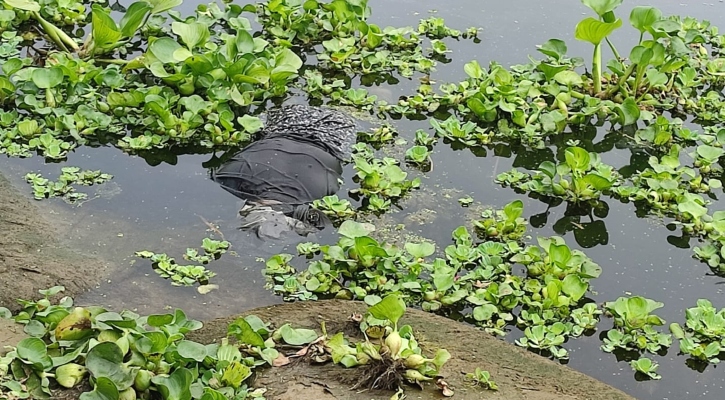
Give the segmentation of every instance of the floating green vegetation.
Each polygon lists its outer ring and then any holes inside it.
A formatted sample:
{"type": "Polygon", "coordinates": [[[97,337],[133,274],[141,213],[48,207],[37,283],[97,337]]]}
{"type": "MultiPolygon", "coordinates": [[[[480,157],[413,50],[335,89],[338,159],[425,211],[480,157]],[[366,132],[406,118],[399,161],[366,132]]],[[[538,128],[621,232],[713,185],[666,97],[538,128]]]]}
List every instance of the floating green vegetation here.
{"type": "Polygon", "coordinates": [[[672,336],[668,334],[657,332],[654,327],[664,325],[665,321],[657,315],[651,314],[655,310],[661,308],[665,304],[637,296],[627,298],[621,297],[614,302],[605,303],[604,308],[614,319],[614,329],[608,331],[602,347],[604,351],[611,352],[618,348],[626,350],[645,351],[655,354],[669,347],[672,342],[672,336]]]}
{"type": "MultiPolygon", "coordinates": [[[[204,285],[208,285],[210,279],[217,275],[213,272],[208,270],[202,265],[180,265],[176,263],[175,259],[164,253],[156,253],[149,251],[139,251],[134,254],[141,258],[150,259],[155,272],[160,276],[166,279],[171,279],[172,285],[179,286],[191,286],[197,283],[204,285]]],[[[188,248],[183,256],[185,260],[205,264],[217,259],[230,248],[230,243],[226,241],[219,241],[208,238],[204,238],[202,244],[204,254],[199,254],[198,250],[193,248],[188,248]]]]}
{"type": "Polygon", "coordinates": [[[353,167],[356,172],[354,179],[360,186],[349,191],[352,196],[364,197],[364,208],[374,212],[388,211],[393,202],[403,197],[407,192],[420,186],[421,179],[417,177],[411,180],[407,179],[408,173],[401,169],[397,160],[387,157],[380,159],[374,157],[372,150],[363,143],[359,143],[356,147],[353,156],[353,167]]]}
{"type": "Polygon", "coordinates": [[[104,173],[98,170],[94,171],[90,170],[82,170],[77,167],[62,167],[58,181],[51,181],[47,178],[43,178],[41,174],[31,173],[26,174],[25,178],[28,183],[32,185],[35,199],[40,200],[55,197],[61,197],[67,202],[72,203],[89,198],[87,194],[79,192],[71,185],[78,185],[91,186],[97,184],[102,184],[112,179],[112,175],[104,173]]]}
{"type": "Polygon", "coordinates": [[[699,361],[704,361],[715,364],[720,362],[719,356],[725,349],[725,310],[717,310],[708,299],[698,299],[697,306],[686,310],[686,322],[684,327],[677,323],[671,323],[670,329],[674,336],[679,339],[680,351],[699,361]]]}
{"type": "Polygon", "coordinates": [[[357,212],[353,209],[349,200],[345,199],[341,199],[336,195],[332,195],[330,196],[326,196],[313,202],[313,207],[321,211],[326,215],[336,221],[341,221],[355,216],[357,212]]]}
{"type": "Polygon", "coordinates": [[[630,364],[633,370],[637,373],[643,374],[650,379],[658,380],[662,377],[656,373],[659,366],[657,363],[648,358],[641,358],[636,360],[631,361],[630,364]]]}
{"type": "Polygon", "coordinates": [[[351,347],[341,332],[328,338],[323,326],[323,336],[310,329],[295,329],[288,323],[274,330],[256,316],[250,315],[233,321],[228,327],[228,336],[235,339],[234,344],[224,337],[220,343],[204,344],[185,339],[185,334],[202,328],[201,322],[188,319],[183,311],[177,309],[173,313],[142,316],[129,311],[113,312],[96,306],[76,307],[70,297],[63,297],[58,304],[52,304],[49,298],[62,292],[65,288],[58,286],[40,292],[44,297],[38,301],[19,300],[22,310],[14,316],[6,309],[0,309],[0,317],[11,319],[22,325],[29,336],[13,346],[0,360],[0,391],[11,398],[49,399],[57,388],[80,389],[87,383],[92,389],[80,395],[82,399],[129,399],[142,398],[185,399],[264,399],[265,388],[252,388],[250,381],[253,373],[261,368],[285,366],[295,354],[283,354],[285,348],[303,349],[310,354],[311,363],[331,361],[349,367],[366,365],[369,371],[358,385],[398,390],[406,382],[420,385],[439,376],[440,369],[451,356],[445,349],[439,349],[432,360],[424,357],[409,325],[399,327],[397,323],[405,311],[405,304],[395,296],[389,296],[373,305],[363,319],[382,329],[383,334],[370,341],[369,337],[351,347]]]}
{"type": "Polygon", "coordinates": [[[521,201],[515,201],[504,210],[490,213],[502,233],[477,244],[464,226],[452,232],[454,243],[444,248],[440,257],[429,260],[436,252],[436,246],[429,243],[405,243],[402,248],[379,242],[370,236],[374,226],[349,220],[339,226],[340,239],[335,245],[301,244],[296,248],[307,260],[308,267],[299,271],[291,264],[293,255],[279,254],[267,259],[264,273],[268,276],[270,287],[287,300],[305,300],[330,297],[349,299],[366,299],[372,296],[399,294],[409,303],[419,305],[425,310],[447,314],[451,312],[461,313],[468,320],[486,328],[490,332],[503,335],[507,324],[514,323],[526,328],[528,335],[518,343],[524,346],[550,351],[556,358],[566,358],[567,352],[559,347],[568,337],[577,336],[594,328],[599,312],[594,304],[583,297],[589,288],[589,280],[599,276],[601,269],[580,251],[570,249],[560,237],[539,238],[539,246],[523,246],[518,242],[523,236],[527,224],[519,218],[523,211],[521,201]],[[513,264],[524,265],[526,272],[523,276],[513,274],[513,264]],[[543,328],[555,332],[556,340],[544,340],[543,328]],[[522,309],[516,319],[513,313],[518,308],[522,309]],[[493,215],[506,217],[495,219],[493,215]]]}
{"type": "Polygon", "coordinates": [[[579,202],[591,200],[598,200],[602,194],[611,190],[614,186],[619,184],[619,176],[612,166],[602,163],[598,154],[589,152],[579,147],[570,147],[565,150],[565,162],[557,165],[550,161],[545,161],[540,164],[537,172],[533,176],[521,173],[516,170],[498,175],[496,181],[526,192],[531,192],[548,197],[558,197],[571,202],[579,202]]]}

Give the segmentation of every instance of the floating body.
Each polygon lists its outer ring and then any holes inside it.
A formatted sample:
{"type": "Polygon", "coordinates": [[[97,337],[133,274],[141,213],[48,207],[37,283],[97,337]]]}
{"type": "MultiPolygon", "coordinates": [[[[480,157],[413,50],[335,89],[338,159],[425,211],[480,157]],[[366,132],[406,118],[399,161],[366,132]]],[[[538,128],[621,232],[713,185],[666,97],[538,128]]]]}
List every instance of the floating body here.
{"type": "Polygon", "coordinates": [[[212,172],[212,178],[226,190],[246,201],[239,214],[244,218],[243,229],[255,229],[260,237],[279,237],[283,232],[291,230],[304,235],[322,228],[326,220],[323,214],[311,208],[310,203],[325,196],[334,194],[339,190],[342,173],[342,161],[348,157],[357,132],[354,120],[345,114],[336,110],[299,105],[292,105],[268,112],[266,125],[262,132],[262,138],[246,147],[221,166],[212,172]]]}

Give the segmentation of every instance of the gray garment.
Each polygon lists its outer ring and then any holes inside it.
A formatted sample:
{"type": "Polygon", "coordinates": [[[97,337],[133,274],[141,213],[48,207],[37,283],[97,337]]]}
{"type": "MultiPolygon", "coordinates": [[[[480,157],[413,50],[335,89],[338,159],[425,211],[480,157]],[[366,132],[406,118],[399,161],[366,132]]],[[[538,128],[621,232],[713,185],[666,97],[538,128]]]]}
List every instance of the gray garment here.
{"type": "Polygon", "coordinates": [[[338,111],[301,105],[293,105],[270,111],[267,116],[267,124],[261,133],[262,138],[246,147],[221,166],[212,172],[212,178],[226,190],[247,202],[241,213],[245,219],[243,227],[256,228],[259,235],[265,224],[274,224],[274,234],[265,236],[276,237],[286,227],[299,233],[306,230],[298,226],[295,220],[321,230],[326,220],[323,214],[309,207],[310,202],[335,193],[339,190],[339,183],[342,173],[342,160],[349,156],[357,131],[355,123],[350,117],[338,111]],[[275,212],[282,214],[278,217],[271,214],[275,212]],[[254,212],[257,206],[262,213],[254,212]]]}
{"type": "Polygon", "coordinates": [[[354,120],[349,116],[339,111],[327,108],[313,107],[305,105],[290,105],[269,112],[267,116],[267,123],[262,133],[265,138],[283,137],[303,141],[322,148],[340,160],[344,160],[350,156],[352,145],[356,142],[357,127],[354,120]]]}

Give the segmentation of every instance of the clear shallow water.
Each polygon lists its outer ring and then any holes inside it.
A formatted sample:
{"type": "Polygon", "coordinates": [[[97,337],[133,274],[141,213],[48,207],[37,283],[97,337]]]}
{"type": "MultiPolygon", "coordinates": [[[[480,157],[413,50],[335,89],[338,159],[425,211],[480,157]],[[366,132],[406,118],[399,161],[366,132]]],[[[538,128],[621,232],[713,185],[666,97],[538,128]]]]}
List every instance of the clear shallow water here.
{"type": "MultiPolygon", "coordinates": [[[[83,148],[70,155],[67,164],[111,173],[121,192],[110,199],[98,198],[73,209],[53,199],[47,209],[62,216],[65,238],[116,262],[122,269],[94,290],[80,297],[79,301],[135,309],[141,312],[160,312],[166,307],[182,307],[196,318],[204,319],[227,315],[281,301],[263,288],[262,264],[255,260],[283,251],[293,252],[297,241],[334,241],[334,235],[328,230],[312,237],[265,243],[235,229],[239,201],[208,179],[204,165],[212,155],[179,156],[172,166],[166,162],[152,167],[142,158],[129,156],[113,148],[83,148]],[[212,280],[221,287],[203,297],[192,288],[178,288],[157,277],[146,260],[136,260],[132,253],[139,250],[163,251],[180,260],[185,247],[197,247],[209,233],[200,217],[217,224],[237,255],[227,255],[207,266],[219,275],[212,280]]],[[[659,220],[635,218],[634,206],[607,199],[609,214],[602,221],[606,229],[597,230],[594,239],[583,243],[585,252],[604,268],[602,276],[592,282],[598,303],[631,293],[644,296],[666,303],[659,314],[669,322],[684,320],[684,309],[695,305],[697,298],[709,298],[717,308],[725,307],[722,278],[709,276],[707,267],[691,258],[691,251],[668,244],[673,234],[659,220]]],[[[451,63],[439,65],[432,78],[439,82],[464,79],[463,64],[475,58],[484,66],[494,60],[504,65],[526,63],[528,55],[538,56],[534,46],[554,37],[567,41],[570,54],[590,58],[590,45],[573,40],[574,25],[589,10],[574,0],[448,1],[401,1],[371,0],[372,20],[380,25],[413,26],[433,8],[452,27],[464,29],[470,26],[482,26],[481,43],[449,41],[451,63]]],[[[477,157],[467,150],[456,151],[439,142],[433,154],[434,170],[423,177],[424,190],[414,193],[409,207],[392,215],[397,220],[405,220],[421,209],[435,210],[433,223],[408,226],[414,233],[446,246],[450,241],[450,232],[470,219],[470,212],[458,206],[455,199],[468,193],[481,203],[499,207],[519,197],[525,202],[525,217],[532,218],[531,236],[561,234],[570,246],[579,247],[572,232],[562,232],[556,222],[565,217],[565,205],[549,208],[545,204],[500,187],[493,180],[496,174],[516,167],[538,165],[537,153],[510,154],[508,149],[489,150],[486,157],[477,157]],[[437,195],[444,189],[458,190],[450,199],[437,195]]],[[[663,381],[636,382],[628,363],[599,350],[599,333],[611,327],[611,321],[604,319],[595,335],[566,343],[565,347],[571,351],[570,366],[620,388],[641,399],[721,399],[724,382],[721,368],[709,365],[702,373],[691,370],[673,348],[665,357],[657,357],[663,381]]],[[[719,1],[706,2],[649,1],[667,14],[687,15],[710,21],[725,30],[725,4],[719,1]]],[[[59,164],[45,165],[39,156],[26,160],[6,160],[2,164],[23,190],[31,191],[21,180],[26,171],[41,171],[49,179],[59,175],[59,164]]],[[[637,38],[626,22],[630,8],[640,4],[629,1],[617,11],[626,25],[612,37],[621,52],[626,53],[637,38]]],[[[417,82],[403,80],[399,86],[376,88],[375,93],[389,101],[412,91],[417,82]]],[[[614,148],[603,155],[603,161],[621,168],[633,158],[629,150],[614,148]]],[[[392,121],[410,142],[416,129],[430,129],[427,121],[392,121]]],[[[604,147],[612,139],[602,130],[593,141],[604,147]]],[[[511,341],[522,335],[514,329],[505,339],[511,341]]],[[[193,2],[187,2],[187,11],[193,10],[193,2]]]]}

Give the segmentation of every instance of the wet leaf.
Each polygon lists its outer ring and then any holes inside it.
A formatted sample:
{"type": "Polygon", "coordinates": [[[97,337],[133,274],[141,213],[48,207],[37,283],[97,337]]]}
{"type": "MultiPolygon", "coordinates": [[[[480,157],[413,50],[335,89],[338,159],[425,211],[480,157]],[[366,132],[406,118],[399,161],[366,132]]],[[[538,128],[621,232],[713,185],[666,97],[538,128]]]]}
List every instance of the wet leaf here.
{"type": "Polygon", "coordinates": [[[177,345],[177,351],[181,357],[194,360],[198,362],[203,362],[207,355],[207,351],[205,346],[199,343],[191,341],[185,340],[181,340],[177,345]]]}
{"type": "Polygon", "coordinates": [[[549,40],[537,48],[538,51],[557,60],[559,60],[566,55],[567,49],[566,43],[559,39],[549,39],[549,40]]]}
{"type": "Polygon", "coordinates": [[[190,50],[207,42],[210,36],[209,29],[205,24],[197,22],[190,23],[186,23],[175,21],[172,24],[172,32],[177,35],[187,47],[190,50]]]}
{"type": "Polygon", "coordinates": [[[647,32],[652,32],[652,27],[654,23],[662,18],[662,14],[660,10],[654,7],[648,6],[637,6],[632,9],[629,17],[631,25],[642,33],[647,32]]]}
{"type": "Polygon", "coordinates": [[[115,22],[106,10],[95,3],[92,7],[92,35],[95,48],[100,50],[113,48],[117,46],[122,34],[115,22]]]}
{"type": "Polygon", "coordinates": [[[98,344],[89,351],[86,357],[86,366],[95,379],[104,377],[110,379],[118,390],[125,390],[133,384],[137,370],[126,367],[123,363],[124,356],[119,346],[112,342],[104,342],[98,344]]]}
{"type": "Polygon", "coordinates": [[[308,344],[314,341],[318,338],[318,334],[314,330],[308,329],[298,329],[292,328],[291,324],[285,324],[279,328],[283,339],[285,343],[292,345],[301,345],[308,344]]]}
{"type": "Polygon", "coordinates": [[[63,80],[63,71],[58,67],[53,67],[51,68],[38,68],[34,69],[31,75],[31,79],[35,85],[42,89],[47,89],[55,87],[61,84],[63,80]]]}
{"type": "Polygon", "coordinates": [[[591,17],[589,17],[577,23],[575,34],[576,39],[588,42],[598,46],[605,38],[615,30],[622,26],[622,22],[620,18],[611,23],[602,22],[591,17]]]}
{"type": "Polygon", "coordinates": [[[399,320],[403,315],[405,313],[406,307],[405,303],[396,295],[387,295],[382,301],[371,307],[368,310],[375,318],[383,320],[389,320],[396,325],[399,320]]]}
{"type": "Polygon", "coordinates": [[[192,396],[190,390],[193,378],[192,372],[185,368],[178,368],[168,376],[159,375],[152,377],[152,382],[156,385],[164,400],[191,400],[192,396]]]}
{"type": "Polygon", "coordinates": [[[119,24],[123,37],[132,37],[141,26],[147,15],[153,8],[147,1],[137,1],[128,6],[126,13],[121,19],[119,24]]]}
{"type": "Polygon", "coordinates": [[[93,391],[89,392],[82,393],[79,398],[81,400],[119,400],[119,392],[113,381],[105,377],[100,377],[96,379],[95,387],[93,391]]]}
{"type": "Polygon", "coordinates": [[[230,334],[232,334],[242,343],[257,347],[265,347],[264,339],[257,332],[253,330],[249,323],[243,318],[240,317],[231,324],[230,324],[228,329],[230,334]]]}

